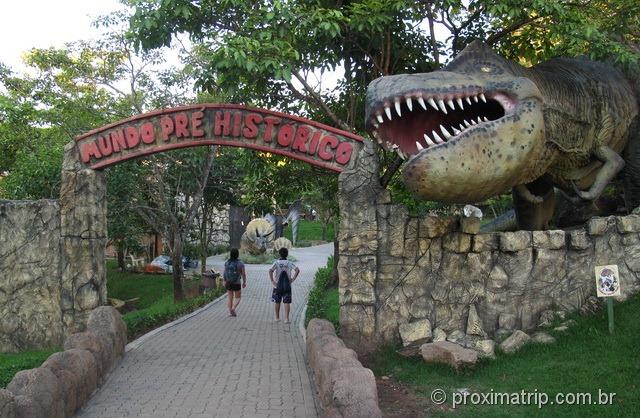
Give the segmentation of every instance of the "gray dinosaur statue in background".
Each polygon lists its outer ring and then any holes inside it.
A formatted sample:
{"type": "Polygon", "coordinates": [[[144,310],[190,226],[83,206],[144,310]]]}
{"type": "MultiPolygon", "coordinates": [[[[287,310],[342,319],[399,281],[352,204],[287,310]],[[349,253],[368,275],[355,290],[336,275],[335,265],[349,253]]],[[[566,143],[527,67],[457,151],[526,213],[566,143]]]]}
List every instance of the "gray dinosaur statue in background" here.
{"type": "Polygon", "coordinates": [[[608,183],[623,170],[626,206],[629,211],[640,204],[640,137],[638,119],[640,84],[637,79],[626,78],[621,71],[608,64],[581,59],[558,58],[527,68],[504,59],[480,42],[473,42],[442,70],[423,74],[407,74],[377,78],[369,85],[366,100],[366,126],[380,145],[408,160],[403,169],[403,179],[408,189],[418,198],[457,203],[476,203],[512,188],[518,224],[523,229],[543,229],[548,226],[555,202],[555,187],[575,201],[593,201],[601,195],[608,183]]]}
{"type": "Polygon", "coordinates": [[[294,246],[297,241],[298,224],[301,217],[302,204],[300,200],[298,200],[291,204],[285,217],[278,215],[268,214],[263,217],[271,224],[272,228],[275,232],[275,239],[283,237],[284,227],[291,224],[292,230],[292,241],[294,246]]]}

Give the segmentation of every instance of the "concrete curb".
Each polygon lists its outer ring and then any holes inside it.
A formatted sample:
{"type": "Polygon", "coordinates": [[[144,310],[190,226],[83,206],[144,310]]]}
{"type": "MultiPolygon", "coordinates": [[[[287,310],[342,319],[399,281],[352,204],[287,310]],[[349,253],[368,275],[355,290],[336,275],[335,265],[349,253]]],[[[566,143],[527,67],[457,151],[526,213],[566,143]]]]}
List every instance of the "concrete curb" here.
{"type": "Polygon", "coordinates": [[[150,331],[131,342],[126,345],[124,352],[126,353],[133,350],[137,349],[149,339],[159,333],[183,322],[190,318],[191,318],[210,308],[214,305],[218,303],[227,296],[225,293],[208,304],[186,315],[175,320],[160,327],[150,331]]]}

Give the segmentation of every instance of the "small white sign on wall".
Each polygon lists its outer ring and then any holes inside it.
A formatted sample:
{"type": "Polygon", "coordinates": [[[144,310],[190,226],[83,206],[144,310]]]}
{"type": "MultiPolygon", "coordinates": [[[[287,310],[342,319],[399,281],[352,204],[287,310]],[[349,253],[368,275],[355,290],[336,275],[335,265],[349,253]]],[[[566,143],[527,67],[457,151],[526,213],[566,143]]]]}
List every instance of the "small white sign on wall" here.
{"type": "Polygon", "coordinates": [[[617,265],[595,266],[595,273],[597,293],[597,297],[608,297],[620,295],[620,279],[617,265]]]}

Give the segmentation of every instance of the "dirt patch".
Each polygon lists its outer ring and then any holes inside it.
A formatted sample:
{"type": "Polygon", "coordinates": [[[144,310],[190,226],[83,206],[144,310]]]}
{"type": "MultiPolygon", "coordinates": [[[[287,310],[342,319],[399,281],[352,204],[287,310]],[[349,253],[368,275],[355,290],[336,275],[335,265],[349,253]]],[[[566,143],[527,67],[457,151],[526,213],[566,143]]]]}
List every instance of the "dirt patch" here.
{"type": "Polygon", "coordinates": [[[428,411],[429,406],[426,401],[415,394],[412,389],[407,386],[397,382],[391,377],[385,376],[376,378],[379,402],[379,406],[386,418],[421,418],[429,416],[428,411]]]}

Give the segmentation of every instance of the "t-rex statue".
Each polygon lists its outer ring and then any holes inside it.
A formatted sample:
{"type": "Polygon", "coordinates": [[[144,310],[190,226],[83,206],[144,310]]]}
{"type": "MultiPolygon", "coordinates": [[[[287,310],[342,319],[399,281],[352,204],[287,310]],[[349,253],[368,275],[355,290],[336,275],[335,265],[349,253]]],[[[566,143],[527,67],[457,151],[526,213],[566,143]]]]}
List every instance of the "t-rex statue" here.
{"type": "Polygon", "coordinates": [[[422,74],[405,74],[378,78],[369,84],[366,100],[366,127],[384,148],[395,151],[407,161],[403,169],[403,179],[408,189],[418,198],[456,203],[476,203],[512,188],[518,222],[521,229],[544,229],[549,222],[549,213],[553,213],[554,188],[560,190],[574,201],[588,202],[597,199],[610,181],[622,170],[627,210],[631,210],[640,204],[640,127],[638,117],[640,83],[611,65],[584,59],[557,58],[526,68],[500,57],[487,46],[477,40],[463,50],[453,61],[441,70],[422,74]]]}

